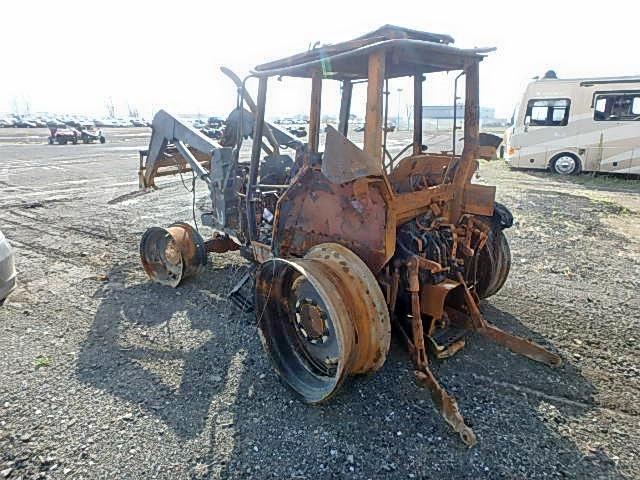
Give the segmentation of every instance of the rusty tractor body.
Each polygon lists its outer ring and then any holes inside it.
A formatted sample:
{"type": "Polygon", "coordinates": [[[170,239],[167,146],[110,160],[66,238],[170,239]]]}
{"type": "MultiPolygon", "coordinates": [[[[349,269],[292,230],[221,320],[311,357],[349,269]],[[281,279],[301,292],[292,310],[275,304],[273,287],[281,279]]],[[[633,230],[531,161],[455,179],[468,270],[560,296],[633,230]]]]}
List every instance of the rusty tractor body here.
{"type": "Polygon", "coordinates": [[[472,333],[478,333],[532,359],[551,365],[560,364],[560,358],[534,343],[505,332],[486,321],[479,308],[480,299],[496,293],[505,282],[512,261],[504,231],[513,221],[507,208],[495,202],[495,187],[471,183],[479,154],[479,65],[488,50],[454,48],[452,37],[387,26],[345,43],[322,46],[296,56],[258,66],[244,82],[227,70],[223,70],[238,86],[238,108],[228,117],[223,138],[216,143],[165,112],[156,114],[149,150],[140,154],[140,186],[155,187],[155,177],[188,170],[208,184],[213,209],[207,222],[218,233],[205,242],[195,230],[184,223],[165,229],[151,229],[140,244],[143,263],[151,278],[174,287],[205,264],[207,252],[237,250],[254,265],[243,280],[253,280],[255,314],[262,342],[281,378],[308,403],[327,401],[349,375],[374,372],[384,364],[389,348],[392,331],[407,344],[419,382],[429,389],[436,408],[469,447],[477,441],[474,432],[466,425],[454,398],[443,389],[429,369],[430,356],[442,360],[459,352],[472,333]],[[426,73],[459,70],[466,78],[463,153],[426,153],[422,141],[422,89],[426,73]],[[311,79],[311,98],[308,143],[303,143],[264,120],[269,78],[289,76],[311,79]],[[414,87],[413,142],[393,158],[386,149],[387,112],[385,97],[387,79],[412,76],[414,87]],[[320,148],[322,81],[341,81],[342,95],[338,128],[327,126],[323,152],[320,148]],[[353,84],[367,81],[364,149],[347,139],[353,84]],[[254,103],[244,87],[248,78],[258,79],[258,99],[254,103]],[[240,156],[242,143],[249,135],[253,140],[250,160],[240,156]],[[293,148],[293,157],[282,152],[293,148]]]}

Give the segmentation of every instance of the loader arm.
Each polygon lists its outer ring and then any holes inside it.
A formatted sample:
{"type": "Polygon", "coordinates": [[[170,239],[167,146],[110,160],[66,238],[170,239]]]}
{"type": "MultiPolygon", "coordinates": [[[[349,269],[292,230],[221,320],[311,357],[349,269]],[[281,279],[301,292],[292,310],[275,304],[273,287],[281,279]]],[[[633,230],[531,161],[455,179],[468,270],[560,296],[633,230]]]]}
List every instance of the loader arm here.
{"type": "Polygon", "coordinates": [[[141,187],[155,187],[154,179],[161,167],[178,167],[180,171],[186,170],[187,165],[196,173],[198,177],[206,181],[208,177],[208,170],[213,153],[221,147],[217,142],[205,136],[182,121],[164,110],[160,110],[155,115],[152,124],[152,134],[144,166],[141,163],[140,179],[141,187]],[[167,148],[170,144],[174,145],[177,151],[173,154],[167,153],[167,148]]]}

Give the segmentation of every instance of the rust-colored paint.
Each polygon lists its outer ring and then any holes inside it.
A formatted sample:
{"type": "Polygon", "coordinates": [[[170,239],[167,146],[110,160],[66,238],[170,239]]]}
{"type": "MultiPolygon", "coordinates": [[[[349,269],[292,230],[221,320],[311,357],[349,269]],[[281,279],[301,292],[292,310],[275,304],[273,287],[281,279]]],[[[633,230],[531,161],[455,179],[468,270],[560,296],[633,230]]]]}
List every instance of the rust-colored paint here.
{"type": "Polygon", "coordinates": [[[382,162],[382,132],[383,110],[383,85],[385,77],[385,66],[386,52],[382,49],[369,55],[368,66],[367,101],[365,117],[364,148],[365,153],[382,162]]]}
{"type": "Polygon", "coordinates": [[[177,223],[167,228],[153,227],[147,230],[141,239],[140,248],[140,256],[143,267],[150,278],[156,282],[176,288],[182,281],[198,274],[206,262],[206,253],[204,243],[198,232],[192,227],[185,223],[177,223]]]}
{"type": "Polygon", "coordinates": [[[384,193],[388,187],[383,181],[372,179],[363,195],[358,195],[356,181],[343,184],[334,184],[327,180],[319,170],[310,168],[300,174],[296,181],[283,195],[278,204],[274,225],[273,244],[276,255],[284,257],[291,256],[303,256],[311,247],[323,243],[340,243],[357,254],[373,272],[379,271],[392,255],[387,244],[388,231],[395,232],[395,224],[388,223],[388,206],[384,193]]]}

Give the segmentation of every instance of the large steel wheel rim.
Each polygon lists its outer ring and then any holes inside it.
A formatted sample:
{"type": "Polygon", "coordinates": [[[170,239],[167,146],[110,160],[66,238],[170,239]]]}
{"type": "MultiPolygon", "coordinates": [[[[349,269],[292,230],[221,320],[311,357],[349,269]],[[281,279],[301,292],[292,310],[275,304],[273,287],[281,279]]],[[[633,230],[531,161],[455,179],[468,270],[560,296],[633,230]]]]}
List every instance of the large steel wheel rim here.
{"type": "Polygon", "coordinates": [[[576,159],[569,155],[560,155],[554,162],[554,169],[558,174],[565,175],[569,175],[575,172],[577,165],[576,159]]]}
{"type": "Polygon", "coordinates": [[[318,403],[329,399],[339,388],[348,373],[353,345],[353,332],[347,311],[338,292],[329,279],[330,274],[319,262],[309,261],[290,262],[282,259],[273,259],[261,265],[256,276],[256,308],[259,331],[263,345],[277,372],[287,385],[308,403],[318,403]]]}
{"type": "Polygon", "coordinates": [[[327,377],[335,377],[337,366],[341,353],[336,334],[336,328],[322,298],[310,282],[300,274],[293,283],[289,298],[289,323],[292,327],[297,345],[297,350],[304,359],[310,370],[319,375],[327,377]]]}
{"type": "Polygon", "coordinates": [[[306,253],[305,258],[320,260],[333,267],[334,271],[338,272],[342,281],[341,294],[346,298],[350,298],[348,304],[351,308],[351,317],[358,341],[354,353],[354,362],[351,373],[369,373],[378,370],[384,363],[390,347],[391,333],[390,317],[385,298],[373,273],[355,253],[340,244],[330,243],[324,243],[313,247],[306,253]]]}
{"type": "Polygon", "coordinates": [[[155,282],[176,288],[183,280],[198,274],[207,261],[207,255],[204,241],[198,232],[187,223],[175,223],[168,228],[156,227],[149,228],[143,235],[140,242],[140,256],[143,267],[148,275],[155,282]]]}
{"type": "Polygon", "coordinates": [[[263,345],[269,355],[276,370],[283,380],[307,402],[316,403],[329,399],[338,389],[347,375],[376,371],[384,364],[390,345],[390,319],[384,296],[372,272],[355,253],[338,244],[327,243],[315,246],[301,259],[288,260],[276,258],[261,264],[256,275],[256,308],[259,331],[263,345]]]}

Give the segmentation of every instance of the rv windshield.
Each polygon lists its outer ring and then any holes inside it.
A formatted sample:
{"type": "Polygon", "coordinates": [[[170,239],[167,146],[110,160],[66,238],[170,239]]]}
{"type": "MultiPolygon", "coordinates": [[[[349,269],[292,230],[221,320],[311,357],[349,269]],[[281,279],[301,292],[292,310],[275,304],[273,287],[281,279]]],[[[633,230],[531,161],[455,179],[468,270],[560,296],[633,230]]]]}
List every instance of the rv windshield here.
{"type": "Polygon", "coordinates": [[[570,99],[533,99],[528,102],[525,120],[526,124],[528,120],[530,126],[563,126],[567,124],[570,103],[570,99]]]}

